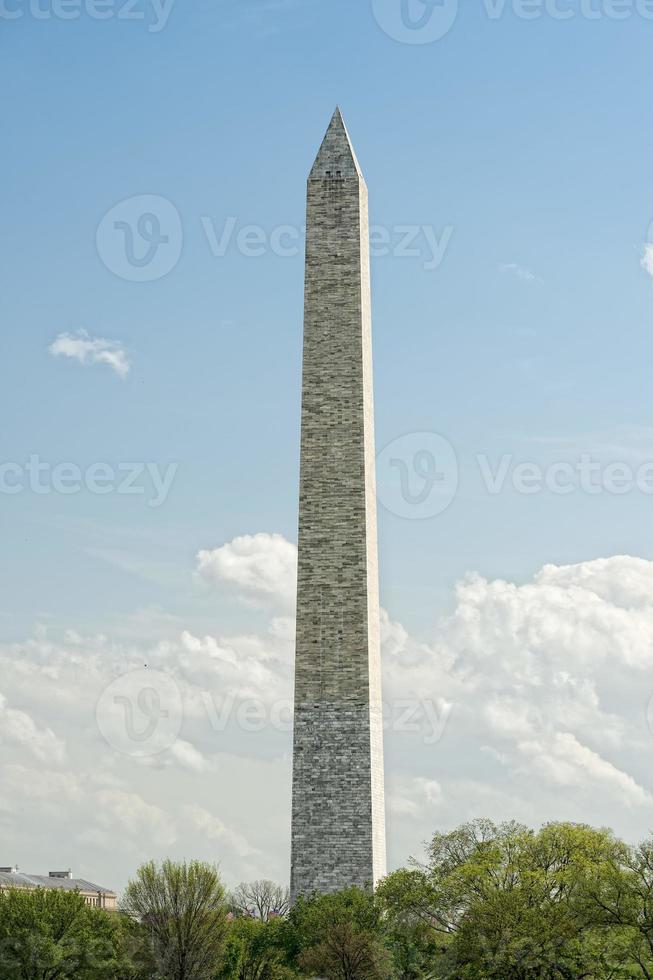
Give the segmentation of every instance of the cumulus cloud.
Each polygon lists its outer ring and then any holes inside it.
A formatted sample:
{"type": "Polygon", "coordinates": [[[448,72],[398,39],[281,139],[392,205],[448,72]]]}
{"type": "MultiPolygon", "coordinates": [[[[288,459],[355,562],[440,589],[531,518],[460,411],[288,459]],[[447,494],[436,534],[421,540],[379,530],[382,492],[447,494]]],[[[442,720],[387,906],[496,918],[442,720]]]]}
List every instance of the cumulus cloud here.
{"type": "MultiPolygon", "coordinates": [[[[625,555],[567,566],[546,565],[530,582],[521,584],[469,575],[457,586],[455,611],[438,624],[435,642],[422,644],[387,622],[383,633],[393,641],[385,647],[386,690],[419,702],[442,696],[454,705],[431,751],[415,748],[415,757],[423,760],[424,774],[436,775],[443,791],[439,800],[426,801],[418,783],[396,785],[396,813],[423,817],[424,827],[447,824],[484,812],[499,818],[514,816],[532,823],[559,817],[613,825],[624,835],[646,836],[653,816],[653,785],[643,761],[653,747],[646,711],[653,689],[653,563],[625,555]]],[[[390,731],[386,741],[395,743],[401,734],[390,731]]]]}
{"type": "Polygon", "coordinates": [[[420,777],[416,777],[399,788],[398,791],[389,795],[387,803],[388,809],[399,817],[407,817],[416,818],[421,816],[425,810],[441,804],[442,798],[442,787],[437,780],[420,777]]]}
{"type": "Polygon", "coordinates": [[[288,607],[294,605],[296,589],[297,548],[280,534],[259,533],[254,535],[243,535],[216,549],[199,551],[198,557],[198,572],[207,582],[220,585],[229,584],[238,588],[245,597],[256,600],[276,601],[288,607]]]}
{"type": "Polygon", "coordinates": [[[293,635],[291,631],[279,631],[279,619],[275,619],[269,632],[263,635],[251,634],[221,639],[208,635],[199,638],[188,631],[183,632],[180,639],[179,657],[191,690],[197,685],[203,684],[205,695],[216,695],[222,703],[228,698],[253,699],[268,703],[287,694],[291,680],[293,645],[293,635]]]}
{"type": "Polygon", "coordinates": [[[27,641],[0,645],[0,674],[7,697],[0,704],[0,823],[11,858],[36,871],[44,864],[71,866],[91,880],[121,887],[140,862],[151,858],[196,856],[218,861],[230,883],[258,874],[263,861],[267,875],[283,880],[286,870],[283,834],[277,830],[288,807],[293,628],[291,620],[274,615],[266,632],[224,636],[197,636],[189,630],[159,641],[117,639],[67,629],[57,636],[39,628],[27,641]],[[98,708],[105,700],[119,698],[114,721],[123,728],[99,727],[98,708]],[[284,701],[284,725],[269,729],[272,710],[284,701]],[[242,725],[253,708],[262,713],[262,727],[242,725]],[[177,731],[178,704],[168,700],[171,691],[181,700],[181,731],[177,731]],[[260,821],[260,800],[265,800],[266,820],[260,821]],[[190,798],[200,810],[187,811],[184,806],[190,798]],[[260,852],[255,868],[247,862],[260,852]],[[48,826],[47,841],[43,835],[43,820],[48,826]]]}
{"type": "MultiPolygon", "coordinates": [[[[79,846],[80,839],[91,844],[97,865],[92,874],[89,862],[87,877],[94,880],[104,863],[104,855],[98,854],[97,848],[102,848],[113,864],[116,860],[116,841],[120,840],[120,854],[128,852],[132,861],[135,855],[146,854],[148,848],[169,848],[176,840],[175,820],[159,806],[145,800],[135,786],[127,788],[116,778],[101,772],[101,767],[84,771],[62,768],[56,771],[32,764],[0,763],[0,777],[3,788],[3,803],[0,809],[13,820],[12,848],[20,851],[22,838],[33,841],[31,851],[44,836],[44,821],[47,821],[47,844],[52,865],[59,856],[63,866],[76,864],[79,872],[80,857],[85,849],[79,846]],[[66,833],[77,842],[75,849],[67,843],[66,833]]],[[[25,859],[30,861],[30,870],[37,871],[38,867],[33,866],[34,856],[26,850],[25,859]]],[[[105,869],[106,884],[111,884],[113,874],[105,869]]]]}
{"type": "Polygon", "coordinates": [[[129,372],[131,366],[126,353],[119,343],[102,338],[92,338],[85,330],[81,330],[75,334],[67,333],[61,333],[49,347],[49,352],[56,357],[62,356],[76,360],[83,365],[105,364],[120,377],[124,379],[129,372]]]}
{"type": "Polygon", "coordinates": [[[207,761],[194,745],[178,737],[170,748],[171,757],[181,766],[191,771],[198,772],[205,771],[208,767],[207,761]]]}
{"type": "Polygon", "coordinates": [[[40,728],[29,714],[24,711],[11,708],[7,705],[6,699],[0,692],[0,743],[11,743],[15,746],[25,749],[40,761],[46,763],[61,763],[65,755],[65,746],[63,741],[57,737],[50,728],[40,728]]]}
{"type": "MultiPolygon", "coordinates": [[[[22,643],[0,645],[0,670],[5,700],[0,702],[0,820],[14,860],[26,862],[20,851],[38,846],[42,814],[63,849],[56,864],[97,863],[85,873],[122,882],[138,861],[167,854],[219,860],[233,882],[259,876],[284,878],[287,868],[294,632],[291,610],[297,549],[278,534],[241,538],[199,556],[200,572],[212,583],[268,605],[268,623],[247,629],[248,611],[241,607],[244,628],[205,633],[189,622],[176,633],[165,623],[165,639],[146,642],[140,634],[84,635],[76,624],[59,636],[41,630],[22,643]],[[171,678],[183,706],[180,730],[162,742],[153,758],[140,758],[109,742],[98,731],[95,705],[117,678],[133,674],[149,684],[161,673],[171,678]],[[79,841],[79,852],[67,858],[66,841],[79,841]],[[121,839],[121,856],[115,856],[115,839],[121,839]]],[[[382,624],[390,861],[403,862],[435,829],[445,829],[473,816],[512,817],[535,825],[555,817],[610,825],[629,838],[645,837],[653,823],[653,785],[648,764],[653,741],[646,718],[653,682],[653,563],[626,555],[565,566],[547,565],[528,581],[518,583],[471,574],[458,584],[451,614],[440,621],[431,637],[417,637],[383,611],[382,624]]],[[[140,704],[136,687],[120,690],[131,702],[137,740],[164,716],[170,705],[147,698],[140,704]]]]}
{"type": "Polygon", "coordinates": [[[173,844],[176,838],[175,822],[161,807],[146,802],[137,792],[120,789],[108,788],[98,791],[95,795],[99,807],[98,814],[99,826],[113,831],[117,830],[128,838],[136,836],[142,839],[150,839],[156,846],[167,847],[173,844]]]}
{"type": "Polygon", "coordinates": [[[564,787],[599,789],[602,785],[607,792],[619,795],[627,805],[634,804],[653,804],[653,795],[639,785],[632,777],[601,757],[598,753],[581,744],[575,736],[568,732],[556,732],[543,742],[533,741],[519,743],[518,748],[523,754],[531,759],[533,771],[539,771],[547,779],[564,787]]]}
{"type": "Polygon", "coordinates": [[[226,826],[222,820],[197,804],[189,804],[184,807],[185,815],[197,831],[208,839],[223,843],[241,857],[247,857],[257,853],[256,849],[251,846],[245,837],[226,826]]]}

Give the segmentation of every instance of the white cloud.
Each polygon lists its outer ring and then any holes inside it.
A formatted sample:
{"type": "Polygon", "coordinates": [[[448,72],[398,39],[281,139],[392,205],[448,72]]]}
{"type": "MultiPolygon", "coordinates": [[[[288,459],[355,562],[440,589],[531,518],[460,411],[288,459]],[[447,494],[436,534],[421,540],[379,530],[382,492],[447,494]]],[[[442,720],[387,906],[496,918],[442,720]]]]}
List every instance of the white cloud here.
{"type": "Polygon", "coordinates": [[[267,703],[283,697],[291,683],[293,646],[291,633],[279,633],[274,629],[279,620],[273,620],[271,632],[260,636],[251,634],[221,639],[211,636],[197,637],[187,631],[183,631],[178,653],[179,661],[191,689],[202,684],[205,693],[214,694],[221,702],[229,698],[253,699],[267,703]]]}
{"type": "Polygon", "coordinates": [[[52,800],[72,804],[78,804],[83,801],[85,795],[78,776],[64,770],[54,771],[44,768],[38,769],[17,763],[7,763],[2,768],[2,784],[5,796],[4,803],[8,804],[10,798],[34,801],[38,801],[41,806],[52,800]]]}
{"type": "MultiPolygon", "coordinates": [[[[115,862],[116,840],[120,841],[120,850],[138,854],[146,855],[148,848],[168,848],[176,841],[175,820],[160,807],[144,800],[135,787],[126,790],[117,779],[99,771],[100,767],[83,772],[70,769],[53,770],[8,763],[0,766],[0,778],[3,788],[3,809],[17,819],[14,835],[40,840],[47,825],[47,842],[53,860],[64,845],[68,856],[62,866],[79,861],[79,853],[73,853],[72,842],[82,835],[96,847],[105,849],[115,862]]],[[[111,874],[105,871],[106,880],[99,884],[111,884],[111,874]]],[[[28,861],[33,862],[32,854],[25,854],[28,861]]]]}
{"type": "Polygon", "coordinates": [[[518,700],[507,698],[492,700],[485,708],[485,717],[488,723],[490,730],[499,735],[522,736],[531,734],[533,727],[533,720],[529,718],[529,705],[522,703],[518,700]]]}
{"type": "Polygon", "coordinates": [[[400,791],[388,797],[388,807],[390,811],[400,817],[419,818],[436,806],[440,805],[442,800],[442,787],[438,781],[422,777],[415,777],[401,787],[400,791]]]}
{"type": "Polygon", "coordinates": [[[251,846],[245,837],[226,826],[222,820],[197,804],[189,804],[184,807],[184,813],[195,829],[208,839],[223,843],[241,857],[248,857],[258,852],[251,846]]]}
{"type": "Polygon", "coordinates": [[[646,243],[643,248],[643,253],[640,262],[641,267],[651,276],[653,276],[653,243],[646,243]]]}
{"type": "Polygon", "coordinates": [[[119,377],[124,379],[129,372],[131,365],[124,350],[119,343],[101,338],[92,338],[85,330],[80,330],[77,334],[61,333],[49,347],[49,351],[54,357],[63,356],[77,360],[80,364],[87,365],[104,364],[113,370],[119,377]]]}
{"type": "Polygon", "coordinates": [[[8,707],[6,698],[0,693],[0,743],[12,743],[17,747],[25,749],[36,758],[45,763],[61,763],[65,755],[65,746],[63,741],[57,737],[50,728],[39,728],[31,716],[26,712],[8,707]]]}
{"type": "MultiPolygon", "coordinates": [[[[57,637],[41,629],[23,643],[0,645],[0,674],[6,701],[0,702],[0,815],[10,860],[32,862],[47,819],[49,841],[58,840],[59,853],[39,859],[65,866],[85,864],[87,876],[120,885],[142,859],[165,856],[197,856],[220,862],[232,882],[258,876],[286,877],[292,736],[289,727],[294,642],[291,603],[297,549],[278,535],[255,535],[204,553],[199,565],[208,579],[231,587],[237,596],[268,600],[267,625],[248,630],[249,611],[240,608],[245,629],[207,633],[191,622],[177,631],[167,619],[161,626],[165,639],[147,642],[139,631],[117,624],[113,636],[85,635],[77,623],[57,637]],[[135,758],[104,741],[97,728],[95,707],[112,680],[133,671],[151,678],[159,671],[171,677],[184,705],[178,740],[150,759],[135,758]]],[[[382,612],[390,860],[403,862],[432,832],[483,814],[499,820],[512,817],[534,825],[555,817],[609,825],[632,839],[645,836],[653,824],[653,784],[648,763],[653,742],[645,717],[653,683],[653,563],[625,555],[567,566],[548,565],[522,584],[470,574],[457,586],[452,614],[438,622],[433,641],[417,638],[382,612]]],[[[148,719],[134,710],[133,725],[141,731],[148,719]]]]}
{"type": "Polygon", "coordinates": [[[198,772],[205,771],[208,767],[207,761],[194,745],[182,739],[178,738],[171,747],[170,752],[171,756],[181,766],[191,771],[198,772]]]}
{"type": "Polygon", "coordinates": [[[528,269],[523,267],[517,263],[503,263],[499,267],[499,272],[510,274],[524,281],[537,282],[542,282],[541,279],[528,269]]]}
{"type": "Polygon", "coordinates": [[[147,643],[136,630],[136,642],[130,641],[118,623],[116,640],[70,628],[55,636],[40,627],[28,641],[0,645],[0,674],[7,700],[0,703],[0,823],[10,858],[35,871],[47,864],[73,867],[90,879],[121,888],[142,861],[167,856],[204,858],[217,861],[231,884],[263,873],[283,881],[286,871],[283,834],[278,831],[287,811],[290,783],[287,758],[290,745],[288,702],[292,689],[293,627],[289,617],[272,616],[268,632],[223,636],[197,636],[187,630],[175,637],[147,643]],[[121,687],[124,721],[135,733],[134,749],[142,749],[150,720],[156,729],[161,718],[162,751],[143,757],[129,753],[129,739],[104,740],[96,719],[97,705],[110,684],[125,675],[143,678],[143,687],[121,687]],[[171,678],[183,701],[181,734],[168,743],[166,725],[171,706],[165,700],[166,688],[155,681],[161,673],[171,678]],[[264,726],[269,726],[272,707],[286,700],[284,730],[249,731],[240,721],[251,705],[263,712],[264,726]],[[184,810],[190,799],[212,819],[184,810]],[[149,686],[155,687],[158,700],[150,695],[149,686]],[[66,758],[57,749],[66,745],[66,758]]]}
{"type": "Polygon", "coordinates": [[[160,807],[147,802],[136,792],[110,788],[98,791],[95,796],[98,806],[97,819],[99,826],[128,838],[137,837],[150,840],[157,846],[168,847],[174,843],[176,838],[175,824],[171,816],[160,807]]]}
{"type": "MultiPolygon", "coordinates": [[[[418,818],[426,836],[434,829],[476,815],[517,818],[536,825],[547,819],[563,818],[610,825],[630,838],[645,837],[653,821],[653,785],[645,761],[653,746],[653,735],[646,722],[646,710],[653,688],[653,562],[625,555],[566,566],[547,565],[530,581],[522,585],[470,575],[458,584],[455,611],[439,623],[433,645],[421,643],[386,624],[385,664],[386,696],[414,698],[416,703],[443,698],[455,704],[439,739],[431,750],[415,742],[411,768],[421,759],[425,776],[436,774],[443,796],[427,807],[418,783],[408,784],[391,771],[388,782],[401,801],[393,812],[418,818]]],[[[390,823],[399,837],[406,836],[400,819],[395,825],[391,810],[390,823]]],[[[391,745],[404,736],[390,731],[386,741],[391,745]]]]}
{"type": "Polygon", "coordinates": [[[237,587],[246,598],[272,600],[289,607],[294,606],[296,590],[297,548],[280,534],[257,533],[238,537],[217,549],[200,551],[198,555],[198,572],[208,582],[221,585],[226,583],[237,587]]]}
{"type": "Polygon", "coordinates": [[[608,793],[617,794],[626,805],[639,804],[653,805],[653,795],[642,787],[629,775],[621,771],[615,766],[587,747],[581,744],[572,733],[558,732],[548,739],[548,745],[536,741],[520,743],[518,747],[531,761],[534,770],[541,772],[544,777],[552,782],[568,788],[599,789],[602,785],[608,793]]]}

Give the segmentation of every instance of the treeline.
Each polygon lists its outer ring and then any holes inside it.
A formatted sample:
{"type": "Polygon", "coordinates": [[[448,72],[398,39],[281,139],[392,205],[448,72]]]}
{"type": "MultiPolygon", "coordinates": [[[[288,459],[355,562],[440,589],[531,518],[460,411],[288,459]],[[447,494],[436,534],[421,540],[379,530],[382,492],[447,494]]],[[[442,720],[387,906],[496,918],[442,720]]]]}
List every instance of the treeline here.
{"type": "Polygon", "coordinates": [[[374,893],[354,888],[335,894],[302,899],[290,909],[286,890],[269,882],[246,883],[227,895],[216,868],[203,863],[143,865],[127,888],[118,915],[87,907],[80,896],[54,891],[11,891],[0,893],[0,980],[291,980],[316,977],[338,980],[516,980],[653,978],[653,839],[631,848],[608,831],[567,823],[552,823],[537,832],[513,823],[497,824],[479,819],[447,834],[434,834],[424,860],[388,875],[374,893]]]}

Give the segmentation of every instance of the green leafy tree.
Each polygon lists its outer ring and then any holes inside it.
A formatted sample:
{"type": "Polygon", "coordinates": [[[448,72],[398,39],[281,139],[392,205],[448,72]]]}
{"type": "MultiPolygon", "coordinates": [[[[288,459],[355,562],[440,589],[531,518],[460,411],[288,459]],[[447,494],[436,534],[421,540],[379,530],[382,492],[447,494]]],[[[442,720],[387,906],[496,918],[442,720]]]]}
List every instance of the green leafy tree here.
{"type": "Polygon", "coordinates": [[[216,867],[197,861],[177,863],[167,860],[159,866],[152,861],[140,867],[135,878],[128,884],[121,906],[124,911],[141,923],[159,976],[167,980],[212,980],[219,969],[225,945],[227,908],[224,888],[216,867]]]}
{"type": "Polygon", "coordinates": [[[379,898],[392,922],[405,928],[410,925],[430,929],[435,939],[434,973],[446,978],[483,978],[501,980],[545,980],[557,978],[601,978],[630,976],[620,943],[623,937],[605,931],[587,900],[587,883],[605,879],[618,861],[622,845],[607,831],[563,823],[547,825],[537,833],[515,823],[496,824],[480,819],[446,834],[435,834],[428,848],[427,862],[390,875],[380,886],[379,898]]]}
{"type": "Polygon", "coordinates": [[[11,889],[0,893],[0,980],[108,980],[112,978],[136,976],[126,952],[122,923],[119,916],[111,916],[101,910],[88,907],[79,893],[54,890],[11,889]]]}
{"type": "Polygon", "coordinates": [[[428,927],[419,922],[391,922],[387,922],[387,941],[392,957],[392,975],[395,980],[430,980],[437,977],[437,962],[441,947],[436,936],[428,927]]]}
{"type": "Polygon", "coordinates": [[[611,863],[607,874],[591,877],[585,884],[585,894],[589,909],[601,926],[610,932],[616,948],[622,952],[633,966],[633,972],[628,976],[638,976],[653,980],[653,840],[649,839],[634,847],[621,845],[619,852],[611,863]]]}
{"type": "Polygon", "coordinates": [[[299,970],[307,975],[324,977],[328,980],[381,980],[391,974],[390,954],[387,947],[382,914],[372,893],[353,887],[340,892],[304,899],[299,899],[291,911],[289,924],[294,945],[294,958],[299,970]]]}
{"type": "Polygon", "coordinates": [[[287,923],[280,918],[267,921],[249,916],[237,917],[229,923],[225,953],[220,978],[226,980],[286,980],[294,975],[287,963],[286,949],[287,945],[287,923]]]}

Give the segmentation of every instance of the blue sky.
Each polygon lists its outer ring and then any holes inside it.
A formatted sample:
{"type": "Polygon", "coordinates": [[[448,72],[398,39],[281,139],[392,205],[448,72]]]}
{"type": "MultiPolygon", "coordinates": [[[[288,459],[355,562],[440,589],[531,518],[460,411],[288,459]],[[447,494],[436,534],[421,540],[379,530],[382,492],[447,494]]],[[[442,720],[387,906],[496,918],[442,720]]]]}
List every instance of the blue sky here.
{"type": "MultiPolygon", "coordinates": [[[[584,564],[618,555],[653,560],[649,492],[518,492],[511,476],[517,464],[576,466],[585,453],[604,468],[622,462],[634,472],[653,459],[653,426],[650,420],[653,284],[641,262],[653,210],[649,98],[652,21],[641,15],[645,3],[549,3],[531,20],[512,2],[491,18],[491,3],[464,3],[446,35],[423,45],[396,40],[399,0],[173,3],[163,18],[150,3],[109,2],[102,21],[83,7],[65,21],[52,5],[4,0],[0,37],[6,149],[0,199],[4,218],[1,373],[5,406],[1,460],[20,468],[31,455],[53,466],[174,466],[174,481],[161,506],[151,507],[153,493],[34,493],[0,493],[4,561],[0,581],[0,636],[15,663],[38,628],[65,645],[66,631],[124,643],[137,662],[146,647],[180,635],[240,635],[267,630],[269,609],[239,600],[232,587],[211,588],[198,571],[197,554],[259,532],[296,541],[305,179],[335,104],[340,103],[370,190],[371,221],[387,234],[391,252],[373,260],[373,305],[378,449],[394,442],[412,468],[412,433],[438,433],[454,448],[459,470],[458,490],[444,512],[422,521],[396,513],[392,470],[381,472],[379,518],[382,604],[418,643],[434,642],[442,615],[461,613],[454,586],[468,572],[523,587],[546,565],[584,564]],[[135,281],[111,222],[137,220],[145,196],[167,221],[173,268],[150,281],[135,281]],[[509,475],[500,493],[488,493],[479,456],[495,471],[506,456],[509,475]],[[238,236],[247,225],[262,229],[261,255],[249,255],[238,236]],[[52,347],[63,334],[91,345],[71,356],[52,347]],[[288,225],[293,255],[281,255],[269,237],[288,225]],[[227,227],[234,230],[221,256],[212,247],[227,227]],[[401,255],[408,228],[416,255],[401,255]],[[431,241],[447,244],[436,264],[431,241]]],[[[18,681],[13,706],[56,733],[56,718],[41,718],[18,681]]],[[[397,861],[433,826],[426,825],[390,848],[397,861]]],[[[438,765],[429,760],[410,779],[435,779],[438,765]]],[[[451,821],[468,813],[462,804],[446,814],[451,821]]]]}

